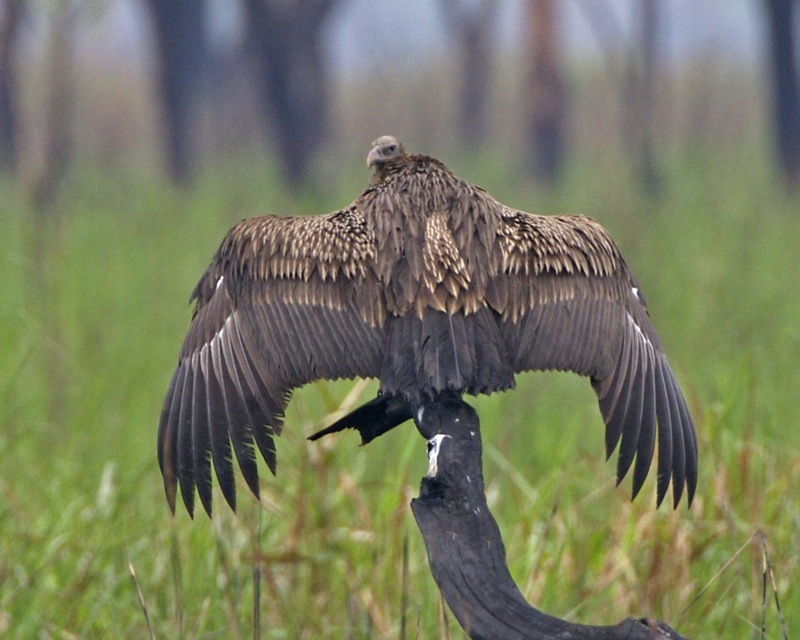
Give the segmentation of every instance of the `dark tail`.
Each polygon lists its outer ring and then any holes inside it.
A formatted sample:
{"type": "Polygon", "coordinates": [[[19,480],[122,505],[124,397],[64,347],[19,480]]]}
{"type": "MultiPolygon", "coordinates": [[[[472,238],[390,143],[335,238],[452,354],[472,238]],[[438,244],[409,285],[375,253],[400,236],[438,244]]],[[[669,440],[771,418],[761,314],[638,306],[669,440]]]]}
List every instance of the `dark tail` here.
{"type": "Polygon", "coordinates": [[[401,395],[419,402],[425,398],[434,398],[446,391],[475,394],[504,390],[514,386],[513,370],[505,341],[500,332],[495,314],[489,309],[484,308],[467,316],[460,312],[453,314],[427,309],[421,319],[413,314],[390,318],[387,322],[387,344],[380,374],[381,390],[390,395],[401,395]]]}
{"type": "Polygon", "coordinates": [[[358,430],[364,445],[395,427],[412,418],[413,414],[411,404],[399,396],[385,394],[379,396],[354,410],[328,427],[310,436],[308,440],[316,440],[326,435],[350,428],[358,430]]]}

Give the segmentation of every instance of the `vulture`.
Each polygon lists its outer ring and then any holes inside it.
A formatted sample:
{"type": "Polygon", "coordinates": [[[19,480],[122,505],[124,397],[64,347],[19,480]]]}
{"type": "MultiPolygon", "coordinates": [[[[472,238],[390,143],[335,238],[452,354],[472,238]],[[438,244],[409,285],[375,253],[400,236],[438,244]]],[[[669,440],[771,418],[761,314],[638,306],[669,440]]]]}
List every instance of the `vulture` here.
{"type": "Polygon", "coordinates": [[[516,373],[534,370],[571,371],[590,379],[604,420],[607,458],[619,446],[617,477],[618,484],[633,466],[633,497],[639,492],[651,465],[657,442],[657,503],[662,503],[671,481],[675,507],[685,490],[690,504],[697,481],[697,444],[692,418],[647,312],[644,296],[608,232],[589,217],[570,215],[539,216],[512,209],[458,176],[432,156],[407,153],[396,137],[384,136],[375,140],[366,160],[374,172],[367,187],[349,206],[339,211],[311,217],[268,216],[245,219],[230,229],[190,297],[197,304],[162,408],[158,433],[158,459],[170,508],[174,513],[178,489],[189,515],[194,513],[195,492],[209,516],[212,508],[212,465],[225,500],[236,509],[234,457],[250,490],[258,497],[257,450],[274,475],[276,468],[275,436],[281,432],[284,413],[292,389],[318,379],[378,378],[379,396],[311,438],[350,427],[358,429],[364,443],[414,416],[417,407],[443,394],[488,394],[514,387],[516,373]]]}

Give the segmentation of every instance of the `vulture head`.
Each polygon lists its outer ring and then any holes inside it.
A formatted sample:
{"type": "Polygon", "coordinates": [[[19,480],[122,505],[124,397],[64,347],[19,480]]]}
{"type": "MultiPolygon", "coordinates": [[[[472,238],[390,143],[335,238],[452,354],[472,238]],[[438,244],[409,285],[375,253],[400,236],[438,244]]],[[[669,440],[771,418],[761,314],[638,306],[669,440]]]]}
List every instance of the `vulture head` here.
{"type": "Polygon", "coordinates": [[[375,166],[378,171],[389,162],[405,155],[405,151],[402,144],[393,136],[383,135],[372,142],[373,147],[369,153],[367,159],[367,165],[369,169],[375,166]]]}

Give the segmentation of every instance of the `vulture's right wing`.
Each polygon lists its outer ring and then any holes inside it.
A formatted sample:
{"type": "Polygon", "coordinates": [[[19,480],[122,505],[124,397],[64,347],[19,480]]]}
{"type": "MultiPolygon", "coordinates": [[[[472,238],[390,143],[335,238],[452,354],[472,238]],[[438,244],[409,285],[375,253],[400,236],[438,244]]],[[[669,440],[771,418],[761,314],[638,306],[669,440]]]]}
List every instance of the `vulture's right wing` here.
{"type": "Polygon", "coordinates": [[[634,460],[633,495],[639,491],[647,475],[657,440],[658,444],[657,501],[661,502],[672,478],[674,505],[678,504],[685,485],[690,503],[697,481],[697,451],[695,430],[686,403],[667,361],[659,339],[649,319],[643,296],[607,232],[588,218],[569,216],[540,218],[517,212],[507,212],[500,242],[503,269],[490,283],[486,297],[502,317],[500,324],[516,372],[530,370],[566,370],[590,377],[606,426],[606,456],[610,456],[621,440],[616,478],[621,482],[634,460]]]}

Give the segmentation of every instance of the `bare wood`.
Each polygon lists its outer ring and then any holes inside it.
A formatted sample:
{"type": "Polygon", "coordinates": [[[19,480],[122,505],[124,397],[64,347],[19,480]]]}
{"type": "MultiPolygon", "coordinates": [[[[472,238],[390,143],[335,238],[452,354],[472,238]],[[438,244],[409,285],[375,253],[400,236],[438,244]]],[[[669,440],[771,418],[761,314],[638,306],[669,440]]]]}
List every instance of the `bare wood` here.
{"type": "Polygon", "coordinates": [[[502,640],[548,639],[571,640],[630,640],[679,639],[684,637],[664,623],[651,619],[626,619],[614,626],[593,626],[577,624],[548,615],[531,606],[521,594],[510,575],[500,532],[485,500],[481,463],[482,451],[478,417],[473,409],[454,394],[442,396],[423,406],[416,416],[418,429],[429,441],[429,473],[421,482],[420,497],[411,501],[412,511],[425,541],[431,572],[450,608],[471,639],[502,640]]]}

